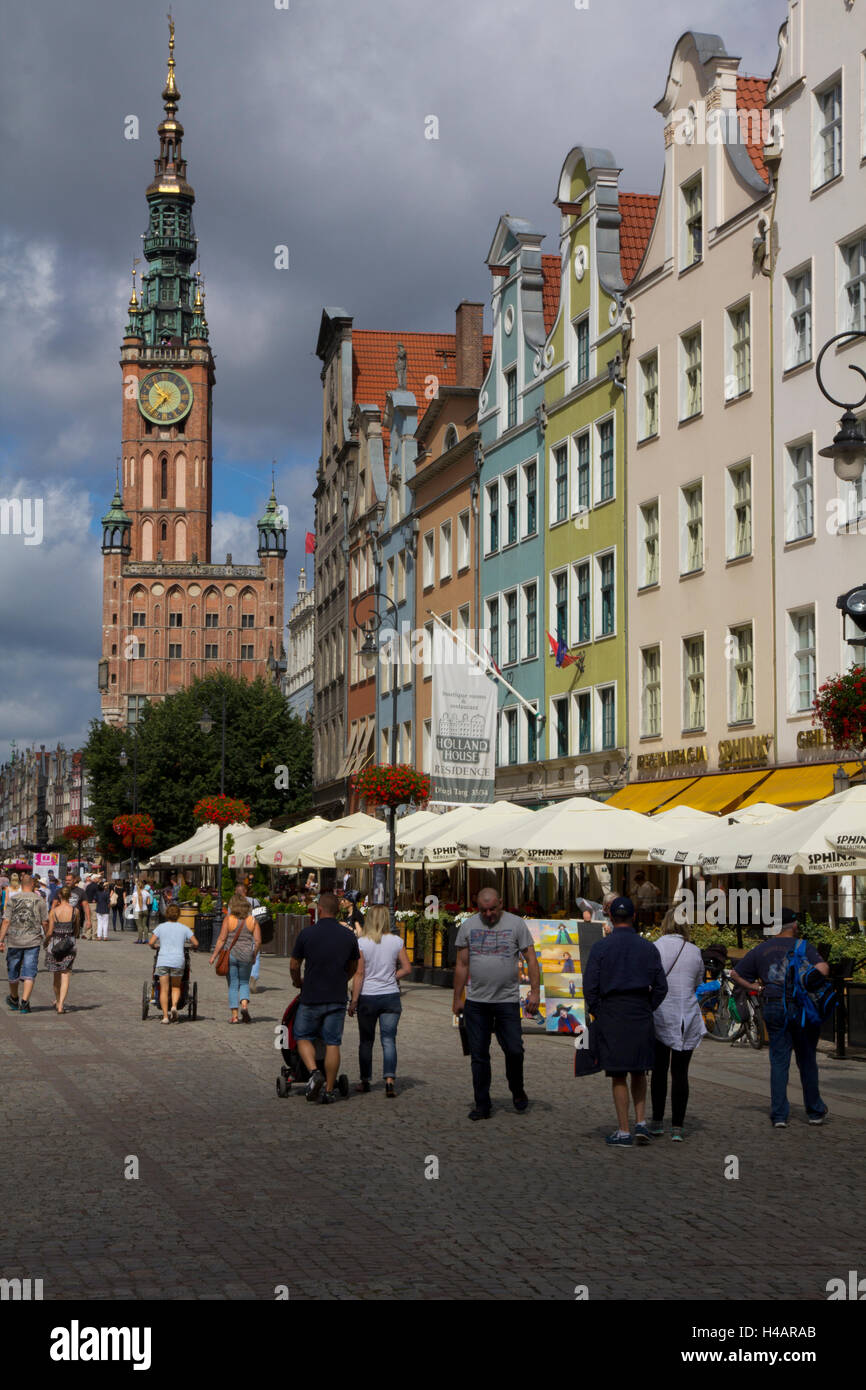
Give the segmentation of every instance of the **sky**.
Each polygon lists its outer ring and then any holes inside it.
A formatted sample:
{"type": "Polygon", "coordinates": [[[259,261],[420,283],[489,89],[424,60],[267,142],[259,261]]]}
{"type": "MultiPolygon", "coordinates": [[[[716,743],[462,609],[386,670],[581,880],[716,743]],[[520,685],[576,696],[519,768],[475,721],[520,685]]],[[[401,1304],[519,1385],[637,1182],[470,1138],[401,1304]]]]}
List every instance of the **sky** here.
{"type": "MultiPolygon", "coordinates": [[[[675,42],[688,29],[719,33],[743,74],[769,76],[787,0],[587,0],[324,0],[175,0],[177,83],[216,372],[214,399],[213,561],[255,562],[256,532],[275,460],[278,499],[289,508],[285,618],[295,598],[320,450],[321,386],[315,348],[323,306],[341,305],[361,329],[450,332],[461,299],[490,301],[490,283],[484,260],[502,212],[525,217],[548,236],[543,249],[555,253],[558,214],[552,204],[562,162],[577,143],[611,149],[622,168],[621,190],[657,193],[663,164],[662,118],[652,109],[664,89],[675,42]],[[288,269],[275,268],[281,246],[288,247],[288,269]]],[[[166,4],[145,0],[42,0],[7,10],[0,80],[2,203],[0,210],[0,502],[21,499],[22,534],[15,534],[14,508],[0,543],[0,763],[13,744],[79,747],[99,706],[101,563],[99,519],[110,503],[120,442],[121,375],[118,363],[134,256],[140,256],[167,60],[166,4]]]]}

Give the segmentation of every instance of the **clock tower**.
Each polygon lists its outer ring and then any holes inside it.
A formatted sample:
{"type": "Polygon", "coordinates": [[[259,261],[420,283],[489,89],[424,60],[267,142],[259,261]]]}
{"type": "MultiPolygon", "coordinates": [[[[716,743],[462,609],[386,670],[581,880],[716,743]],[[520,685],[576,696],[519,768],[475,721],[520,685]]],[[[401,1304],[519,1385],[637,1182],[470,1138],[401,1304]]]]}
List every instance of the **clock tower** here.
{"type": "Polygon", "coordinates": [[[143,245],[145,264],[137,290],[135,269],[127,326],[121,349],[122,389],[122,448],[120,484],[103,522],[103,654],[98,673],[104,720],[115,723],[135,723],[146,700],[156,699],[217,667],[251,679],[262,674],[278,680],[282,653],[285,522],[272,493],[273,512],[264,551],[259,527],[259,566],[211,565],[212,445],[212,394],[215,377],[200,276],[193,268],[198,252],[192,217],[195,194],[187,179],[174,52],[174,23],[170,18],[168,66],[154,175],[146,191],[149,215],[143,245]]]}

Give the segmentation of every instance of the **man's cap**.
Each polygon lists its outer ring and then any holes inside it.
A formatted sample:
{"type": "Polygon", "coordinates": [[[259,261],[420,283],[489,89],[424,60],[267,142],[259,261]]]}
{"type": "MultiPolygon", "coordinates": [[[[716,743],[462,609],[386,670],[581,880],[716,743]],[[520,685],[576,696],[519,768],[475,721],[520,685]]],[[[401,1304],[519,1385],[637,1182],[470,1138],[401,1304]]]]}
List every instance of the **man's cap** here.
{"type": "Polygon", "coordinates": [[[799,918],[797,912],[788,907],[783,907],[781,914],[781,922],[782,926],[793,925],[799,925],[799,918]]]}
{"type": "Polygon", "coordinates": [[[613,899],[609,906],[609,915],[611,919],[618,919],[631,918],[635,916],[635,908],[631,899],[624,896],[620,896],[613,899]]]}

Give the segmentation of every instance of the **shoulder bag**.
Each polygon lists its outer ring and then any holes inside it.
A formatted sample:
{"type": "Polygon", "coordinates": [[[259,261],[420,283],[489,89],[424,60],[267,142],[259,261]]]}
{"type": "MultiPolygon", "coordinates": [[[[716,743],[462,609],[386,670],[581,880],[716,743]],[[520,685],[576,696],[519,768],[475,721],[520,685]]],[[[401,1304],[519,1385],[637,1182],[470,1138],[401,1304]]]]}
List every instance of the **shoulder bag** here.
{"type": "Polygon", "coordinates": [[[220,950],[215,961],[215,973],[219,976],[227,976],[229,972],[229,960],[231,952],[239,936],[245,925],[245,921],[241,921],[231,940],[224,945],[220,950]]]}

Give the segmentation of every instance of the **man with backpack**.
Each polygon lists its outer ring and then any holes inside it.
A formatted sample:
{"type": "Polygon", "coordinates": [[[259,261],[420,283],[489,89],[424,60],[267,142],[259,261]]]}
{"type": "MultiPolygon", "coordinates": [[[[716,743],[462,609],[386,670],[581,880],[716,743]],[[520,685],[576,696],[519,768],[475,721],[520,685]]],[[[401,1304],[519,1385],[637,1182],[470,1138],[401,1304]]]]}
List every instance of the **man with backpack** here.
{"type": "Polygon", "coordinates": [[[822,1018],[832,1003],[832,987],[825,982],[830,969],[812,945],[798,937],[799,922],[795,911],[785,907],[782,911],[780,932],[750,950],[731,973],[734,982],[750,991],[760,990],[763,1015],[769,1036],[771,1075],[771,1122],[775,1128],[787,1129],[790,1109],[787,1092],[791,1055],[793,1050],[800,1075],[808,1121],[812,1125],[822,1125],[829,1110],[820,1095],[817,1059],[817,1046],[822,1018]]]}

